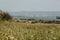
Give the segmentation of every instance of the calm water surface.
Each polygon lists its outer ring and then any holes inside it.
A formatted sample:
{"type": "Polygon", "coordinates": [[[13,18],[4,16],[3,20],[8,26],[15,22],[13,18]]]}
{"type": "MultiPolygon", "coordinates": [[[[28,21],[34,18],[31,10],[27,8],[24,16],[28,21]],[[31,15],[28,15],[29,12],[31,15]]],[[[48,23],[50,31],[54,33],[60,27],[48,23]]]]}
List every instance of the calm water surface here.
{"type": "Polygon", "coordinates": [[[51,20],[60,20],[60,19],[56,19],[56,16],[60,16],[60,12],[38,12],[40,11],[34,12],[29,12],[24,11],[20,12],[11,12],[10,14],[13,16],[21,16],[17,18],[23,17],[21,18],[33,18],[38,19],[51,20]]]}

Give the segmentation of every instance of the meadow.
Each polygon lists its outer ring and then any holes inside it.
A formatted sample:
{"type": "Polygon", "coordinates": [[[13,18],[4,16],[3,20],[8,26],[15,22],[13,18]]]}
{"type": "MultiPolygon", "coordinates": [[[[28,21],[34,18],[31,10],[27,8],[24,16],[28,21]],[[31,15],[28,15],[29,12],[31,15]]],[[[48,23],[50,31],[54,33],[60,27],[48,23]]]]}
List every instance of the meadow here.
{"type": "Polygon", "coordinates": [[[10,21],[0,21],[0,40],[60,40],[60,24],[56,24],[52,23],[51,24],[45,23],[33,23],[35,24],[27,23],[23,23],[10,21]]]}

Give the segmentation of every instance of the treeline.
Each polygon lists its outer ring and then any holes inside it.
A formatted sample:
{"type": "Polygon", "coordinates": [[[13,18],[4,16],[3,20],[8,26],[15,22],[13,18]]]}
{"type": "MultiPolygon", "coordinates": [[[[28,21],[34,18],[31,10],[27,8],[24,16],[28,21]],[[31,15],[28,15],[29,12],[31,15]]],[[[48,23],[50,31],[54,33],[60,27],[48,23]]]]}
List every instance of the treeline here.
{"type": "Polygon", "coordinates": [[[60,24],[60,21],[54,20],[41,20],[38,22],[43,23],[51,23],[60,24]]]}
{"type": "Polygon", "coordinates": [[[27,22],[30,23],[49,23],[60,24],[60,21],[54,20],[40,20],[42,19],[38,20],[34,19],[20,19],[20,20],[16,20],[16,22],[21,22],[21,20],[22,20],[23,23],[27,22]],[[25,21],[26,22],[24,22],[24,21],[25,21]]]}
{"type": "Polygon", "coordinates": [[[9,21],[7,20],[12,20],[13,17],[7,12],[2,12],[4,11],[0,10],[0,20],[5,20],[9,21]]]}

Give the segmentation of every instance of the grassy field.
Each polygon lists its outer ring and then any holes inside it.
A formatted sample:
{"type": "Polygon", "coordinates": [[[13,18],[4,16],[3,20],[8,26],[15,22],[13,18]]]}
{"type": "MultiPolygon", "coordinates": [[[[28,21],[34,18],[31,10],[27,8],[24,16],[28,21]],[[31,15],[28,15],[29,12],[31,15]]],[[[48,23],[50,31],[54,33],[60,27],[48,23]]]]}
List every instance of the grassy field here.
{"type": "Polygon", "coordinates": [[[46,23],[47,24],[41,23],[36,23],[34,24],[26,23],[12,22],[4,21],[0,21],[0,40],[60,40],[60,24],[48,24],[46,23]]]}

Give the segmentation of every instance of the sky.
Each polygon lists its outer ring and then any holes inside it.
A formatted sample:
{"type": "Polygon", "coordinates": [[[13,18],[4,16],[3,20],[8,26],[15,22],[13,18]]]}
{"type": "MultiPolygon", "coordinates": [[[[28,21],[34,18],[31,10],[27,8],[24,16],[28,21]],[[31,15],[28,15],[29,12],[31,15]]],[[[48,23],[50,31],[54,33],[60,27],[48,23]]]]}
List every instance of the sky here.
{"type": "Polygon", "coordinates": [[[4,11],[14,12],[15,11],[60,11],[60,0],[0,0],[0,9],[2,9],[4,11]]]}

